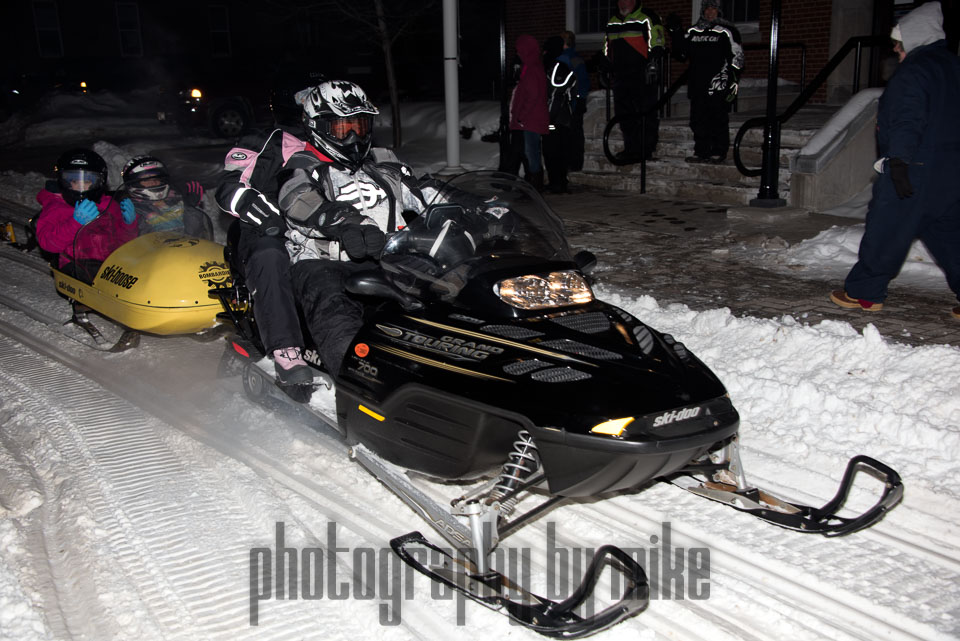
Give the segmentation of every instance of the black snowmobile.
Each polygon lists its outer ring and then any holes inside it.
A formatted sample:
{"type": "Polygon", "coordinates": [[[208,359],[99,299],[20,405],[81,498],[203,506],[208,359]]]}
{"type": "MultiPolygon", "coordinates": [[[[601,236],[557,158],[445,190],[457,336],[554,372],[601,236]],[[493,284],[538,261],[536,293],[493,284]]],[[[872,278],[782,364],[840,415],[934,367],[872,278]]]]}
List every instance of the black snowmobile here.
{"type": "MultiPolygon", "coordinates": [[[[737,441],[739,417],[723,385],[704,363],[670,335],[659,333],[621,309],[596,299],[584,274],[593,256],[570,253],[560,221],[531,186],[513,176],[496,172],[472,172],[450,180],[427,211],[389,239],[377,269],[352,277],[347,290],[367,303],[364,322],[338,372],[317,372],[335,386],[336,416],[320,416],[352,446],[352,455],[429,523],[457,553],[444,553],[444,564],[430,566],[425,559],[442,551],[417,531],[393,540],[394,551],[417,570],[546,635],[571,638],[595,633],[645,608],[649,589],[644,571],[629,555],[610,545],[598,550],[578,590],[566,601],[556,602],[533,595],[491,567],[491,554],[504,537],[564,499],[599,496],[664,479],[787,528],[833,536],[849,533],[876,523],[903,495],[897,472],[863,455],[850,461],[836,498],[821,508],[790,504],[749,485],[739,465],[737,441]],[[886,485],[875,505],[862,514],[846,518],[837,514],[860,470],[882,479],[886,485]],[[581,608],[607,565],[626,577],[622,599],[593,616],[583,615],[581,608]],[[471,484],[470,492],[451,501],[437,499],[408,473],[471,484]],[[517,506],[532,501],[533,506],[518,514],[517,506]]],[[[276,390],[271,369],[262,369],[263,354],[241,280],[216,292],[244,338],[234,340],[227,351],[246,360],[243,375],[246,392],[261,402],[276,390]]],[[[290,397],[304,390],[285,390],[290,397]]]]}

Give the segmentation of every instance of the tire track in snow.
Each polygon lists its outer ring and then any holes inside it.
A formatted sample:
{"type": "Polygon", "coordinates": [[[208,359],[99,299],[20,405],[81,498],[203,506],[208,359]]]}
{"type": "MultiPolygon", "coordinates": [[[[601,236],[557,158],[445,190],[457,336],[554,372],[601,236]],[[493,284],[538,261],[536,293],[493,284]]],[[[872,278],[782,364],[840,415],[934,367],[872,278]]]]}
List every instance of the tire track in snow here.
{"type": "MultiPolygon", "coordinates": [[[[110,569],[114,577],[105,584],[111,591],[120,576],[127,596],[113,594],[114,618],[128,616],[127,607],[140,614],[133,619],[147,619],[152,625],[137,624],[138,632],[160,637],[225,639],[269,637],[269,630],[225,625],[226,621],[247,621],[249,602],[248,564],[250,540],[257,540],[244,519],[242,510],[222,504],[222,495],[202,488],[196,474],[156,434],[157,425],[137,408],[84,379],[67,374],[55,363],[40,359],[12,341],[0,337],[0,370],[4,383],[16,389],[18,398],[31,399],[31,413],[74,476],[74,492],[82,492],[95,526],[96,547],[118,567],[110,569]],[[237,533],[235,545],[212,550],[195,542],[191,525],[195,518],[205,522],[215,517],[225,532],[237,533]]],[[[105,594],[81,594],[71,591],[57,595],[58,606],[65,610],[65,626],[73,636],[88,636],[89,625],[116,626],[116,622],[89,621],[89,608],[105,598],[105,594]]],[[[286,602],[277,604],[277,615],[283,618],[282,635],[307,636],[320,624],[316,608],[294,608],[286,602]]],[[[68,547],[77,541],[51,541],[48,547],[68,547]]],[[[16,329],[2,323],[5,334],[16,329]]],[[[110,603],[100,609],[105,615],[111,607],[110,603]]],[[[93,570],[102,579],[101,567],[93,570]]],[[[70,586],[59,582],[57,589],[70,586]]]]}
{"type": "MultiPolygon", "coordinates": [[[[355,535],[351,542],[354,547],[388,548],[389,539],[398,534],[371,505],[358,519],[357,506],[342,499],[351,492],[349,485],[324,488],[322,484],[289,471],[287,463],[237,444],[235,437],[207,428],[197,417],[197,409],[157,398],[157,388],[151,383],[134,380],[112,381],[86,359],[81,360],[44,344],[41,340],[0,321],[0,329],[103,386],[117,388],[103,396],[121,395],[133,415],[117,420],[106,398],[90,399],[89,382],[76,378],[77,398],[65,398],[60,402],[76,401],[71,413],[83,416],[82,426],[78,426],[74,417],[70,428],[83,431],[85,442],[97,455],[85,457],[86,465],[109,469],[111,480],[124,486],[129,496],[139,496],[162,480],[186,473],[181,460],[155,439],[136,430],[117,440],[115,430],[118,426],[129,431],[130,420],[143,420],[139,407],[164,420],[188,436],[215,449],[296,493],[331,521],[355,535]]],[[[127,528],[113,537],[119,545],[129,538],[149,538],[158,549],[172,546],[168,556],[175,561],[155,572],[178,586],[192,606],[188,612],[182,610],[176,618],[165,617],[159,621],[161,629],[177,629],[175,623],[187,620],[201,630],[215,628],[225,620],[246,620],[249,602],[248,583],[240,580],[229,587],[209,582],[195,589],[187,586],[193,576],[216,576],[217,568],[204,565],[204,560],[184,551],[190,542],[182,540],[170,523],[202,513],[215,514],[222,521],[234,511],[215,504],[199,505],[191,498],[189,510],[172,510],[170,505],[161,505],[163,518],[157,519],[158,506],[147,503],[132,503],[121,508],[125,518],[136,521],[137,531],[127,528]],[[226,605],[223,598],[208,603],[193,600],[232,592],[233,596],[226,605]],[[204,617],[209,612],[216,620],[204,617]],[[178,573],[177,563],[185,569],[178,573]]],[[[451,625],[420,605],[404,601],[402,623],[411,635],[427,639],[449,639],[451,625]]],[[[289,612],[301,612],[303,633],[317,630],[316,616],[303,600],[271,602],[272,617],[284,619],[281,637],[296,633],[297,620],[291,620],[289,612]]],[[[55,377],[48,372],[23,379],[42,390],[44,381],[55,377]]],[[[357,576],[356,569],[339,554],[337,559],[346,576],[357,576]]],[[[168,591],[150,595],[163,607],[167,597],[175,596],[168,591]]],[[[8,364],[0,356],[0,364],[9,371],[22,359],[22,352],[8,364]]],[[[269,630],[250,628],[250,636],[267,639],[269,630]]],[[[304,526],[305,535],[319,542],[326,539],[304,526]]],[[[71,420],[58,414],[49,418],[51,424],[71,420]]],[[[136,568],[127,574],[141,577],[151,573],[136,568]]],[[[234,551],[247,559],[249,547],[234,551]]],[[[237,638],[235,627],[223,638],[237,638]]],[[[64,388],[44,393],[64,395],[64,388]]],[[[244,523],[233,523],[228,527],[241,529],[244,523]]],[[[361,582],[361,589],[374,588],[361,582]]],[[[345,447],[337,454],[346,457],[345,447]]]]}

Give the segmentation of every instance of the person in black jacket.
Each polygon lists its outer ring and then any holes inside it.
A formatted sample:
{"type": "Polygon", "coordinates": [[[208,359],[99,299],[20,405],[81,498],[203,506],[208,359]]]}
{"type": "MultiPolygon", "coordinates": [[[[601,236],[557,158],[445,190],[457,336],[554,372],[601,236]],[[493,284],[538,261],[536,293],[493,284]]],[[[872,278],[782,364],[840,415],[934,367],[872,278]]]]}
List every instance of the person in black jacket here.
{"type": "Polygon", "coordinates": [[[674,13],[668,17],[668,29],[671,33],[675,56],[681,60],[689,60],[688,96],[690,100],[690,126],[694,135],[694,155],[686,158],[686,162],[699,162],[722,163],[725,159],[730,145],[729,128],[729,109],[737,94],[739,78],[743,68],[744,58],[740,35],[734,24],[722,19],[718,0],[703,0],[701,8],[701,18],[683,33],[680,28],[679,19],[674,13]]]}
{"type": "MultiPolygon", "coordinates": [[[[560,59],[564,42],[561,36],[553,36],[544,42],[544,65],[547,75],[547,104],[549,116],[549,134],[543,137],[543,150],[544,162],[549,180],[547,190],[553,193],[569,193],[567,175],[569,167],[573,164],[573,153],[575,121],[578,105],[582,101],[577,92],[577,76],[573,69],[565,62],[560,59]]],[[[580,117],[580,134],[582,137],[582,111],[580,117]]]]}
{"type": "MultiPolygon", "coordinates": [[[[950,288],[960,302],[960,182],[956,179],[960,160],[960,130],[957,126],[957,106],[960,102],[960,58],[946,46],[940,3],[927,2],[903,17],[891,34],[900,63],[879,100],[877,120],[877,147],[880,158],[874,166],[880,174],[875,181],[857,261],[845,279],[844,289],[831,292],[830,299],[840,307],[872,312],[882,310],[890,281],[897,276],[914,240],[920,238],[945,273],[950,288]]],[[[960,319],[960,305],[952,309],[952,316],[960,319]]]]}
{"type": "Polygon", "coordinates": [[[360,86],[348,81],[330,80],[298,92],[296,99],[303,107],[302,130],[280,127],[264,137],[243,140],[228,152],[225,163],[228,171],[216,192],[218,206],[239,219],[238,258],[253,299],[255,320],[265,349],[273,358],[278,381],[283,385],[311,385],[313,376],[302,355],[305,344],[297,309],[301,308],[324,367],[335,377],[348,342],[359,326],[360,306],[342,291],[344,278],[378,256],[385,244],[385,232],[395,232],[403,223],[404,211],[422,212],[433,192],[423,193],[410,168],[398,162],[391,151],[372,147],[373,117],[379,113],[360,86]]]}

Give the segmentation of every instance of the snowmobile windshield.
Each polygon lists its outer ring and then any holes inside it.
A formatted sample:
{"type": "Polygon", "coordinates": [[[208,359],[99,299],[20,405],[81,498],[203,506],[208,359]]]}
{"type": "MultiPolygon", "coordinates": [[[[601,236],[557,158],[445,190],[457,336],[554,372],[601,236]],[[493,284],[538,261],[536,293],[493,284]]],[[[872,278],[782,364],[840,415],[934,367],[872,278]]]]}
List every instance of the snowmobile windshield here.
{"type": "Polygon", "coordinates": [[[474,268],[495,259],[513,258],[528,264],[538,262],[573,262],[564,234],[562,222],[531,185],[515,176],[501,172],[481,171],[462,174],[437,187],[437,194],[425,212],[391,237],[384,250],[380,263],[389,278],[401,290],[416,296],[423,296],[427,291],[442,292],[444,298],[457,295],[474,268]]]}
{"type": "Polygon", "coordinates": [[[180,192],[169,186],[165,180],[159,182],[156,177],[146,177],[139,176],[122,184],[116,195],[118,199],[130,198],[134,204],[137,217],[137,226],[139,234],[163,231],[171,231],[209,240],[213,239],[213,224],[204,212],[186,204],[180,192]],[[162,183],[162,197],[159,191],[146,191],[156,189],[158,183],[162,183]]]}

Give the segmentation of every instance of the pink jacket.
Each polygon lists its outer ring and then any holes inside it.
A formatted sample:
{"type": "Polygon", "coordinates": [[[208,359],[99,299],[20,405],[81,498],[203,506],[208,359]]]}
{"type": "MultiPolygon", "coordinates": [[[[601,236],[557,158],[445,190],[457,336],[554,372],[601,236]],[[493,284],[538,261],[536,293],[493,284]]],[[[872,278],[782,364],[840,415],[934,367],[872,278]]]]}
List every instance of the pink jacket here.
{"type": "Polygon", "coordinates": [[[511,96],[509,129],[514,130],[525,130],[541,134],[549,134],[549,117],[547,105],[547,79],[543,68],[538,43],[532,36],[524,34],[518,37],[516,44],[517,51],[522,63],[520,78],[511,96]]]}
{"type": "Polygon", "coordinates": [[[118,247],[137,236],[137,222],[128,225],[123,221],[119,203],[111,196],[103,196],[98,204],[99,216],[84,227],[73,218],[74,206],[68,204],[61,194],[42,189],[37,196],[37,201],[43,207],[36,224],[37,239],[40,247],[47,251],[60,254],[59,265],[61,267],[77,258],[103,261],[118,247]],[[84,233],[78,239],[77,234],[82,228],[84,233]]]}

